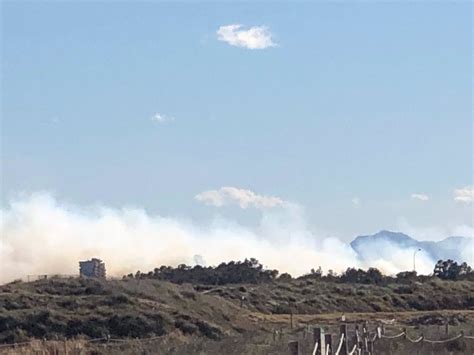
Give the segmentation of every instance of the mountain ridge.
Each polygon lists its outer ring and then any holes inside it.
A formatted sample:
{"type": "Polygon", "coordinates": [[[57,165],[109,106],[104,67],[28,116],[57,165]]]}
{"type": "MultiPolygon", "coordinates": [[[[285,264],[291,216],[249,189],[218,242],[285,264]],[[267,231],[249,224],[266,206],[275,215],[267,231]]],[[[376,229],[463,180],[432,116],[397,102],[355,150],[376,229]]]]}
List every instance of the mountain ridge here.
{"type": "Polygon", "coordinates": [[[379,250],[388,246],[394,246],[402,249],[406,249],[415,251],[419,248],[434,260],[444,259],[452,259],[458,262],[463,262],[472,263],[474,251],[474,238],[461,236],[451,236],[439,241],[432,241],[428,240],[420,241],[408,235],[401,232],[395,232],[387,230],[382,230],[374,234],[358,236],[349,244],[361,260],[367,260],[372,254],[374,249],[379,250]]]}

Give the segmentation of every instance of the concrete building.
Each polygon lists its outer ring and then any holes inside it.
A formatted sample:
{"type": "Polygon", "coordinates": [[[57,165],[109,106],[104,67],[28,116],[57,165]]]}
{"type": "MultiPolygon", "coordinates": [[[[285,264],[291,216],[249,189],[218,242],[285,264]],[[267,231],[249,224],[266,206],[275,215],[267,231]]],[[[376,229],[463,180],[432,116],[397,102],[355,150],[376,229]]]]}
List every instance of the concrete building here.
{"type": "Polygon", "coordinates": [[[93,258],[90,260],[84,261],[80,261],[79,263],[80,271],[80,275],[84,277],[88,277],[101,278],[105,279],[106,275],[105,263],[101,260],[97,258],[93,258]]]}

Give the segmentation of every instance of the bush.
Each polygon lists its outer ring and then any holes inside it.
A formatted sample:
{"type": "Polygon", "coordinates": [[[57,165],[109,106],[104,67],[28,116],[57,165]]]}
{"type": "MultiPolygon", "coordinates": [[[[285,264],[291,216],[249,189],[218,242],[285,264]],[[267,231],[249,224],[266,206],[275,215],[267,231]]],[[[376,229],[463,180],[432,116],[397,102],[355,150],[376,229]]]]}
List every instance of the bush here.
{"type": "Polygon", "coordinates": [[[361,269],[349,268],[340,276],[340,281],[345,282],[351,283],[374,284],[380,284],[384,281],[384,277],[378,269],[374,268],[370,268],[366,271],[361,269]]]}
{"type": "Polygon", "coordinates": [[[199,265],[192,267],[182,264],[175,268],[168,266],[162,266],[153,270],[153,272],[144,273],[138,272],[135,274],[135,278],[152,278],[169,281],[177,284],[188,283],[196,284],[219,285],[246,283],[258,284],[275,280],[278,274],[278,270],[265,270],[262,265],[254,257],[243,261],[222,263],[216,267],[203,267],[199,265]]]}
{"type": "Polygon", "coordinates": [[[90,318],[83,321],[78,319],[70,320],[67,324],[65,333],[67,337],[71,337],[79,335],[85,335],[92,338],[98,338],[105,337],[109,332],[103,320],[96,318],[90,318]]]}
{"type": "Polygon", "coordinates": [[[196,294],[195,292],[183,290],[183,291],[180,292],[182,296],[189,299],[196,300],[196,294]]]}
{"type": "Polygon", "coordinates": [[[147,335],[152,332],[153,332],[159,335],[164,334],[164,332],[161,326],[157,324],[156,326],[149,324],[146,319],[140,316],[134,316],[128,315],[124,316],[120,315],[115,315],[108,320],[107,325],[111,335],[114,335],[120,337],[142,337],[147,335]]]}
{"type": "Polygon", "coordinates": [[[196,324],[200,332],[207,337],[213,340],[220,340],[222,337],[222,331],[218,328],[206,322],[199,320],[196,323],[196,324]]]}
{"type": "Polygon", "coordinates": [[[122,293],[113,295],[109,298],[108,297],[106,304],[110,306],[114,306],[124,304],[131,304],[132,302],[130,298],[126,295],[122,293]]]}
{"type": "Polygon", "coordinates": [[[394,291],[395,293],[400,294],[413,294],[413,291],[414,293],[413,287],[409,286],[401,286],[394,289],[394,291]]]}
{"type": "Polygon", "coordinates": [[[0,332],[6,331],[8,330],[12,330],[16,328],[18,324],[18,321],[14,318],[12,316],[8,316],[0,315],[0,332]]]}
{"type": "Polygon", "coordinates": [[[197,332],[198,331],[198,327],[194,324],[182,319],[180,319],[175,321],[175,327],[179,329],[185,334],[193,334],[197,332]]]}

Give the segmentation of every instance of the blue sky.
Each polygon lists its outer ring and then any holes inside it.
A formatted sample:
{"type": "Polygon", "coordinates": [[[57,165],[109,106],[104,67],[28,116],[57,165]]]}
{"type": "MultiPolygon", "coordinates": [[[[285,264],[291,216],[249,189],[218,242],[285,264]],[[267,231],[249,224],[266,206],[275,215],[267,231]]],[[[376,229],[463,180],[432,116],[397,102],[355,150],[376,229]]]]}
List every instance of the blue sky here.
{"type": "Polygon", "coordinates": [[[423,231],[441,230],[453,234],[460,225],[472,229],[473,139],[472,110],[472,6],[469,2],[429,3],[344,3],[288,3],[44,2],[2,2],[2,6],[2,113],[2,204],[20,192],[50,191],[60,199],[80,204],[133,205],[164,215],[181,216],[204,222],[220,215],[248,224],[257,219],[261,209],[204,205],[194,197],[203,192],[228,187],[250,190],[259,196],[271,196],[303,205],[310,225],[346,239],[384,229],[410,229],[423,238],[423,231]],[[262,26],[275,45],[253,50],[217,39],[219,27],[242,23],[241,31],[262,26]],[[163,122],[152,117],[165,117],[163,122]]]}

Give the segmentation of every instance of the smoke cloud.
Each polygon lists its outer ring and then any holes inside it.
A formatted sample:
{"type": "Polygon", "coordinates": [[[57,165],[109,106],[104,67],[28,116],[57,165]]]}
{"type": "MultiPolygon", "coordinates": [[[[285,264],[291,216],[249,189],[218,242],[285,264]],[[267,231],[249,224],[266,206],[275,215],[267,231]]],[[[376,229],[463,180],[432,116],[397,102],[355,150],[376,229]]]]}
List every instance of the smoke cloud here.
{"type": "MultiPolygon", "coordinates": [[[[313,268],[322,267],[324,271],[332,270],[339,273],[349,267],[377,267],[388,274],[412,269],[412,250],[401,250],[393,245],[387,245],[385,250],[372,250],[367,246],[366,260],[361,262],[352,248],[347,244],[335,238],[322,237],[310,230],[305,222],[302,208],[293,204],[262,211],[260,224],[255,228],[246,227],[230,221],[218,219],[204,227],[189,221],[149,214],[141,208],[111,208],[104,206],[82,207],[61,203],[47,193],[37,193],[12,200],[0,213],[0,284],[28,275],[51,274],[78,274],[78,261],[95,257],[103,259],[106,263],[108,275],[117,277],[137,270],[148,271],[161,265],[195,264],[197,260],[208,265],[218,265],[220,262],[255,257],[266,267],[289,273],[296,276],[307,273],[313,268]]],[[[417,257],[417,271],[424,273],[430,273],[435,262],[421,252],[417,257]]]]}

